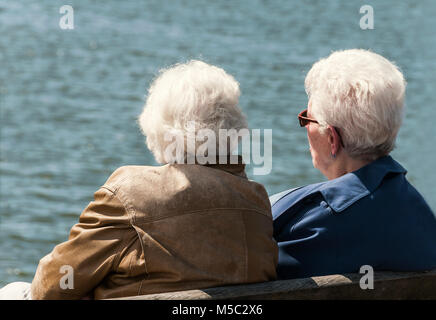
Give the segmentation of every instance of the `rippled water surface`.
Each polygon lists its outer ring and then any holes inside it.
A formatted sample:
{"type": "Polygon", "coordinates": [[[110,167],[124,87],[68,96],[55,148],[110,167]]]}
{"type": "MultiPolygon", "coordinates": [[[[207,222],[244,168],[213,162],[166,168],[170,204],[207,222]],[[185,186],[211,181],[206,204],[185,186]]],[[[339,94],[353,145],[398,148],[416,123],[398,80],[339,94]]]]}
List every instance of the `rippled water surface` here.
{"type": "Polygon", "coordinates": [[[0,257],[0,286],[15,280],[31,281],[39,259],[52,250],[54,245],[67,239],[69,230],[98,188],[117,167],[130,164],[155,164],[134,121],[142,108],[147,87],[158,70],[173,63],[198,58],[223,67],[240,82],[242,93],[240,102],[252,128],[273,128],[273,169],[269,175],[253,177],[251,167],[247,174],[265,184],[270,194],[292,187],[319,181],[325,179],[312,166],[304,130],[297,126],[296,115],[307,103],[303,85],[305,75],[312,63],[334,50],[358,47],[369,48],[397,62],[406,75],[408,83],[406,115],[393,156],[408,169],[408,178],[421,192],[432,207],[436,209],[435,162],[436,78],[435,1],[264,1],[256,0],[234,1],[114,1],[68,0],[74,9],[75,30],[60,30],[59,24],[61,1],[0,0],[0,257]],[[363,31],[359,27],[359,6],[369,3],[373,5],[375,16],[375,29],[363,31]]]}

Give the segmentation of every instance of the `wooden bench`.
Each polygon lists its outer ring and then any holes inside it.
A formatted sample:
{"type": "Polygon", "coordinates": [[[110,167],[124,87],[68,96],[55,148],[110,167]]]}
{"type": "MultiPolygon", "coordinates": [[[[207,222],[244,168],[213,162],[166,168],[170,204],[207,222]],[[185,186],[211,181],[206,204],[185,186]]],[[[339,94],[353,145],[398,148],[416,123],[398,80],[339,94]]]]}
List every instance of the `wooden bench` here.
{"type": "Polygon", "coordinates": [[[228,299],[255,299],[260,300],[283,299],[386,299],[436,299],[436,270],[426,272],[374,272],[374,289],[361,289],[359,284],[363,274],[354,274],[332,275],[317,277],[275,281],[243,285],[227,286],[197,290],[180,291],[129,297],[118,299],[129,300],[204,300],[211,299],[215,300],[228,299]]]}

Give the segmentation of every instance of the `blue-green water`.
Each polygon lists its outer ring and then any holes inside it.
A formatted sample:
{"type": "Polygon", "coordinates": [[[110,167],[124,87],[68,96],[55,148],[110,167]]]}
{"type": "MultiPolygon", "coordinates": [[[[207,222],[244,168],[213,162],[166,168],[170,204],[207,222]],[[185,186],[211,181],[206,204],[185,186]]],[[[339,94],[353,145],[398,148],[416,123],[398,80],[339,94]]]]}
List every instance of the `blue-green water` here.
{"type": "Polygon", "coordinates": [[[52,250],[53,246],[67,239],[69,230],[98,188],[117,167],[130,164],[156,164],[147,150],[135,121],[143,106],[146,89],[156,72],[162,67],[193,58],[201,59],[224,68],[240,82],[242,94],[240,102],[252,128],[273,128],[273,168],[268,176],[252,176],[252,169],[248,168],[249,177],[264,183],[270,194],[292,187],[319,181],[325,179],[312,166],[304,129],[297,127],[296,115],[307,103],[303,85],[305,75],[312,63],[334,50],[358,47],[371,49],[397,62],[404,72],[408,82],[406,115],[393,156],[409,170],[408,178],[421,192],[432,207],[436,209],[435,163],[436,77],[436,1],[268,1],[253,0],[237,1],[115,1],[68,0],[74,9],[75,30],[60,30],[59,25],[59,9],[66,2],[49,0],[0,0],[0,286],[15,280],[31,281],[39,259],[52,250]],[[375,30],[359,29],[359,7],[369,3],[374,7],[375,30]]]}

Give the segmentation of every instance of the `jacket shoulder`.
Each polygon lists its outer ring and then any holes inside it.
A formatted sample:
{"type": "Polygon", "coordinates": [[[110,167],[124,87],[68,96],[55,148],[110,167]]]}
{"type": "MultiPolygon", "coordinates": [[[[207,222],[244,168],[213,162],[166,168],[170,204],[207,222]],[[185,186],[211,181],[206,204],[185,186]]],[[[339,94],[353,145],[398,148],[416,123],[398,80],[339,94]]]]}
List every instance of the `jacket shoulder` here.
{"type": "Polygon", "coordinates": [[[116,169],[109,177],[104,184],[105,187],[108,187],[114,191],[116,191],[127,184],[133,184],[140,181],[144,182],[144,179],[152,179],[153,176],[160,176],[163,167],[151,166],[128,165],[126,166],[122,166],[116,169]]]}
{"type": "Polygon", "coordinates": [[[311,195],[314,193],[319,192],[322,187],[326,182],[322,182],[299,187],[289,189],[279,193],[273,195],[269,197],[272,207],[279,206],[279,204],[284,204],[285,202],[287,206],[291,206],[307,196],[311,195]]]}

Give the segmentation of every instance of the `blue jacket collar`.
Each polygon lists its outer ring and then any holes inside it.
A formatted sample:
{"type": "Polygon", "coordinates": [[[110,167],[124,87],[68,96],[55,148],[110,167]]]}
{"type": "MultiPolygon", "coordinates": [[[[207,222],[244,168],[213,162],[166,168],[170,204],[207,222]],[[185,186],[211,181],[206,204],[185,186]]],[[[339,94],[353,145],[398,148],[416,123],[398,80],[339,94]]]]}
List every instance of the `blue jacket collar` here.
{"type": "Polygon", "coordinates": [[[334,211],[341,212],[360,199],[376,190],[386,176],[391,173],[400,174],[398,173],[406,174],[407,172],[403,167],[390,156],[384,156],[353,172],[347,174],[336,179],[326,182],[319,190],[322,194],[325,200],[334,211]]]}
{"type": "Polygon", "coordinates": [[[403,167],[390,156],[384,156],[353,172],[327,182],[321,186],[320,190],[325,200],[334,211],[338,212],[342,211],[360,199],[376,190],[386,176],[390,173],[400,174],[398,173],[406,174],[407,172],[403,167]]]}
{"type": "Polygon", "coordinates": [[[335,212],[340,212],[344,210],[360,199],[372,193],[381,183],[385,176],[391,173],[400,174],[398,173],[406,174],[407,172],[403,167],[390,156],[384,156],[353,172],[344,175],[338,178],[324,182],[310,185],[300,188],[292,190],[278,200],[274,205],[275,219],[284,212],[286,206],[292,205],[309,196],[317,192],[321,193],[324,199],[335,212]]]}
{"type": "Polygon", "coordinates": [[[399,173],[406,174],[407,170],[404,168],[390,156],[385,156],[376,160],[354,172],[354,173],[371,192],[378,188],[383,179],[390,173],[399,173]]]}

